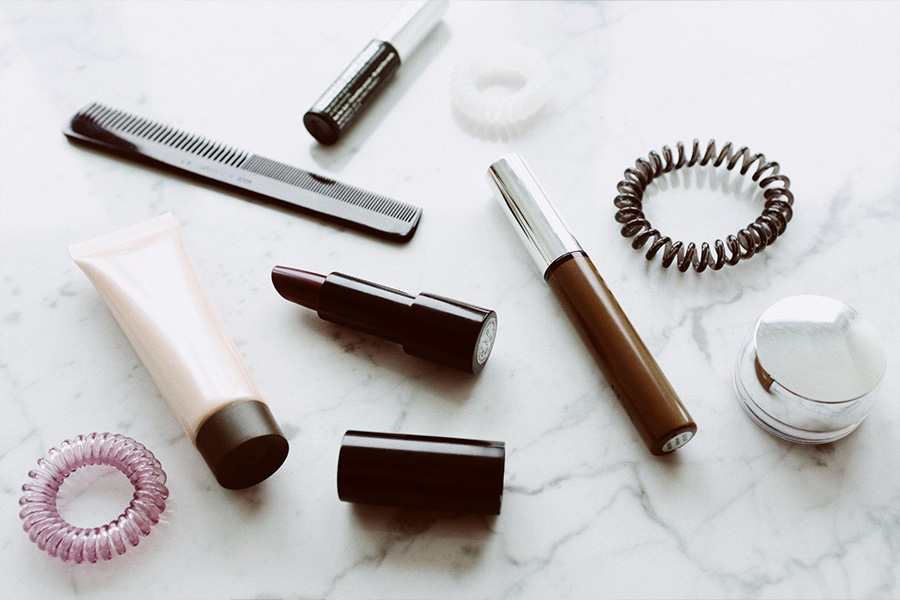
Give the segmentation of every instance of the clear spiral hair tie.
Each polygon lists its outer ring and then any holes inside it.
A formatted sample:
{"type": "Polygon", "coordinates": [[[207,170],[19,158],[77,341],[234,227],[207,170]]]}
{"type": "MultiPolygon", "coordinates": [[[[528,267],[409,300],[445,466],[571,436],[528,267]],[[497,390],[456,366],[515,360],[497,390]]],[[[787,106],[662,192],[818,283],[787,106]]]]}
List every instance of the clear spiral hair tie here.
{"type": "Polygon", "coordinates": [[[545,61],[535,52],[525,47],[516,45],[504,45],[486,48],[459,65],[452,76],[450,89],[453,106],[463,125],[477,135],[489,138],[506,138],[516,136],[531,124],[549,100],[548,83],[548,69],[545,61]],[[491,87],[507,87],[510,91],[505,94],[492,93],[491,87]]]}
{"type": "Polygon", "coordinates": [[[141,537],[148,535],[165,509],[168,490],[165,485],[166,475],[153,453],[140,443],[123,435],[108,433],[93,433],[86,436],[80,435],[49,450],[47,458],[38,459],[38,468],[29,472],[30,481],[21,486],[24,494],[19,500],[24,529],[39,548],[64,561],[95,563],[99,560],[109,560],[116,554],[124,554],[128,545],[137,546],[141,537]],[[116,468],[127,477],[135,489],[131,502],[121,515],[103,526],[90,528],[75,527],[61,517],[57,508],[57,495],[64,480],[79,468],[92,465],[107,465],[116,468]]]}

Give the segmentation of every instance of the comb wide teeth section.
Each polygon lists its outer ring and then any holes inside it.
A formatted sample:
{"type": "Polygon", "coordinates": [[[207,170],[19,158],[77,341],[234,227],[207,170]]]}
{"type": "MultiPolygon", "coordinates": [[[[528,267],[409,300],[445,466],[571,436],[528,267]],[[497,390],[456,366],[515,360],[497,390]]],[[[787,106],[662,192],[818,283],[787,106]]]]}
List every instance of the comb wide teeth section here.
{"type": "Polygon", "coordinates": [[[221,163],[228,166],[238,167],[247,158],[248,153],[198,135],[193,134],[96,103],[93,103],[75,115],[74,119],[88,120],[106,130],[127,134],[221,163]]]}

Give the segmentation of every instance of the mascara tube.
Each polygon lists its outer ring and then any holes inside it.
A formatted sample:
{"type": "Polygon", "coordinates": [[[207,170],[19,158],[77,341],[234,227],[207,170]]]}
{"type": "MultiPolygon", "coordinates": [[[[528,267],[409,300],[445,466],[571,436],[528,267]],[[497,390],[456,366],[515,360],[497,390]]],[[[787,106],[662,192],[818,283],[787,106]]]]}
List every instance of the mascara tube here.
{"type": "Polygon", "coordinates": [[[356,57],[303,117],[304,126],[316,140],[325,145],[334,144],[387,84],[401,64],[441,20],[449,4],[448,0],[407,1],[395,16],[356,57]]]}
{"type": "Polygon", "coordinates": [[[517,230],[522,236],[533,258],[581,336],[648,449],[655,455],[666,454],[682,446],[692,438],[698,429],[669,382],[585,252],[565,226],[522,158],[515,153],[500,159],[490,166],[488,173],[500,192],[517,230]]]}

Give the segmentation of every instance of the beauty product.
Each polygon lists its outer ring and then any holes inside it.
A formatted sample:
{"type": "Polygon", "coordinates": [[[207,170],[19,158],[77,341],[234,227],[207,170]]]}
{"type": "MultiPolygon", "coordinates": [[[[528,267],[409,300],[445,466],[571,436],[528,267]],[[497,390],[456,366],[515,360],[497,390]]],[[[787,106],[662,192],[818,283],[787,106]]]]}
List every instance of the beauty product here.
{"type": "Polygon", "coordinates": [[[502,158],[489,167],[489,175],[498,188],[516,229],[522,236],[533,258],[580,334],[650,452],[658,456],[681,447],[693,437],[697,428],[669,382],[586,254],[565,226],[521,157],[513,154],[502,158]]]}
{"type": "Polygon", "coordinates": [[[692,268],[699,273],[709,268],[714,271],[750,258],[772,244],[784,233],[793,213],[793,195],[788,177],[781,174],[778,162],[768,162],[762,153],[753,154],[746,146],[734,151],[730,141],[717,151],[715,140],[710,140],[702,155],[699,140],[694,139],[690,156],[686,155],[684,144],[678,141],[676,157],[668,146],[663,147],[662,158],[654,151],[650,151],[648,160],[638,159],[634,168],[626,169],[623,180],[616,186],[619,193],[613,202],[618,209],[614,218],[622,225],[621,233],[625,237],[633,237],[632,248],[639,249],[650,243],[645,256],[649,262],[662,250],[661,263],[663,268],[667,268],[674,262],[682,273],[692,268]],[[715,167],[723,165],[730,171],[740,164],[739,173],[744,177],[756,162],[751,178],[763,191],[766,201],[761,215],[746,227],[724,239],[715,240],[712,251],[708,242],[703,242],[699,250],[694,242],[685,244],[663,235],[651,225],[643,210],[643,194],[654,179],[683,167],[704,166],[711,164],[715,167]]]}
{"type": "Polygon", "coordinates": [[[408,241],[415,232],[422,212],[421,208],[352,186],[288,165],[108,107],[94,103],[77,112],[64,132],[70,141],[86,144],[98,149],[204,181],[290,211],[319,216],[356,229],[395,241],[408,241]]]}
{"type": "Polygon", "coordinates": [[[171,409],[221,485],[229,489],[247,488],[263,481],[280,467],[288,454],[288,445],[207,293],[188,254],[177,221],[170,213],[95,239],[69,246],[70,255],[93,283],[129,340],[171,409]]]}
{"type": "Polygon", "coordinates": [[[126,552],[128,545],[137,546],[141,537],[149,534],[165,509],[168,490],[165,485],[166,476],[158,460],[145,446],[126,436],[108,433],[94,433],[65,441],[58,447],[51,448],[46,459],[38,459],[38,469],[29,472],[30,481],[22,486],[23,494],[19,502],[22,507],[20,513],[24,529],[39,548],[64,561],[97,563],[126,552]],[[107,524],[91,528],[76,527],[61,517],[57,505],[57,497],[60,487],[68,476],[80,468],[95,465],[109,465],[121,471],[135,488],[132,500],[123,513],[107,524]]]}
{"type": "Polygon", "coordinates": [[[322,144],[328,145],[336,143],[343,134],[388,83],[395,72],[411,53],[428,35],[441,20],[449,4],[448,0],[407,1],[398,13],[356,57],[303,117],[304,124],[311,135],[322,144]]]}
{"type": "Polygon", "coordinates": [[[402,434],[347,431],[342,441],[338,464],[337,480],[338,496],[342,501],[409,508],[442,510],[491,515],[498,515],[501,509],[505,463],[505,444],[501,442],[402,434]]]}
{"type": "Polygon", "coordinates": [[[742,407],[759,426],[771,434],[789,441],[805,444],[829,443],[842,438],[856,429],[869,412],[877,396],[886,365],[882,342],[874,326],[854,309],[837,300],[816,295],[800,295],[784,299],[767,308],[759,318],[742,347],[734,372],[734,385],[742,407]]]}
{"type": "Polygon", "coordinates": [[[272,271],[273,284],[280,295],[290,301],[317,311],[320,318],[364,332],[402,345],[406,353],[477,375],[483,368],[493,347],[497,328],[496,312],[425,292],[415,296],[371,282],[334,272],[327,276],[277,265],[272,271]]]}
{"type": "Polygon", "coordinates": [[[453,107],[461,123],[471,132],[488,139],[505,139],[519,135],[533,123],[549,100],[548,67],[542,57],[530,48],[508,43],[495,43],[485,48],[481,48],[456,68],[451,78],[450,90],[453,107]]]}

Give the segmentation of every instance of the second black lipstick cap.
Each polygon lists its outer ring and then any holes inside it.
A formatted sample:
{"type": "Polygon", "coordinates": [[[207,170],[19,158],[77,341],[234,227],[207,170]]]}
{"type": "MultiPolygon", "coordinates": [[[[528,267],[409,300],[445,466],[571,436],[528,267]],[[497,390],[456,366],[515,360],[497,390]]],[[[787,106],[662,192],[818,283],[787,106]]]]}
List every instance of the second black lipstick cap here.
{"type": "Polygon", "coordinates": [[[501,442],[402,434],[347,431],[342,441],[338,465],[337,484],[339,497],[342,501],[409,508],[444,510],[469,513],[496,515],[500,513],[505,465],[505,444],[501,442]]]}

